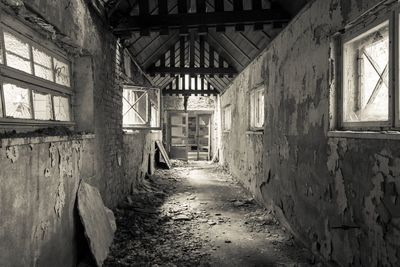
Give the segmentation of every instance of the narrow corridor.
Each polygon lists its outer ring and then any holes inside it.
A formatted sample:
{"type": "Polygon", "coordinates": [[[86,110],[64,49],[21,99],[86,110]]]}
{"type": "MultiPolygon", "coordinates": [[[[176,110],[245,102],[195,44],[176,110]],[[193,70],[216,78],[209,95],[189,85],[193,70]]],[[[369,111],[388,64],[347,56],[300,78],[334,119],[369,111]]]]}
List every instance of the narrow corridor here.
{"type": "Polygon", "coordinates": [[[260,208],[241,186],[217,165],[206,163],[193,162],[188,164],[177,162],[181,165],[169,170],[159,170],[138,192],[128,197],[124,204],[115,211],[118,227],[109,258],[105,261],[105,266],[313,266],[313,258],[307,252],[296,245],[290,235],[283,230],[270,211],[260,208]]]}

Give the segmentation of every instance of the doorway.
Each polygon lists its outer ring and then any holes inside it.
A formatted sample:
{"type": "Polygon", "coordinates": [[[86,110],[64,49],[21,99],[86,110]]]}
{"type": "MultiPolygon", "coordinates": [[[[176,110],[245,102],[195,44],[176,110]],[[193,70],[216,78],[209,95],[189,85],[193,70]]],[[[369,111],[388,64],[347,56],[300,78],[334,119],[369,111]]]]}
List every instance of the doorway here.
{"type": "Polygon", "coordinates": [[[210,160],[211,150],[211,130],[212,112],[189,111],[189,112],[170,111],[168,114],[168,141],[170,156],[172,159],[189,160],[199,161],[202,160],[206,161],[210,160]]]}
{"type": "Polygon", "coordinates": [[[211,114],[189,114],[189,120],[188,118],[189,123],[188,127],[189,131],[188,144],[188,159],[198,161],[203,160],[207,161],[210,160],[210,150],[211,142],[210,138],[211,134],[211,114]]]}
{"type": "Polygon", "coordinates": [[[168,118],[168,125],[169,147],[170,157],[173,159],[188,160],[188,153],[187,149],[188,145],[188,113],[182,112],[170,112],[168,118]]]}

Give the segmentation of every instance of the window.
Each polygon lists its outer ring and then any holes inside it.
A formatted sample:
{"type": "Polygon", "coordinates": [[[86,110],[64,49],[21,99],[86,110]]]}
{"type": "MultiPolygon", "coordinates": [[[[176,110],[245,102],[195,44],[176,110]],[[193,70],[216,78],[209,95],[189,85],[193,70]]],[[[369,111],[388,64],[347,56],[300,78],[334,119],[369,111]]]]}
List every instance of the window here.
{"type": "Polygon", "coordinates": [[[160,93],[159,89],[153,88],[148,88],[132,86],[125,86],[123,92],[123,125],[125,129],[134,128],[160,128],[160,93]]]}
{"type": "Polygon", "coordinates": [[[389,22],[387,21],[367,31],[344,43],[343,50],[343,122],[350,126],[360,122],[369,122],[369,125],[386,125],[378,122],[389,122],[389,72],[392,67],[389,63],[389,57],[390,49],[389,22]]]}
{"type": "Polygon", "coordinates": [[[56,121],[60,124],[71,124],[70,101],[72,95],[70,67],[70,63],[66,58],[66,54],[56,47],[50,44],[46,47],[42,46],[43,40],[29,29],[10,18],[2,15],[2,19],[0,27],[0,68],[1,72],[0,81],[0,124],[15,123],[16,119],[22,125],[25,123],[21,120],[31,120],[30,124],[34,123],[49,123],[56,121]],[[11,25],[18,25],[19,32],[13,30],[11,25]]]}
{"type": "Polygon", "coordinates": [[[250,92],[250,129],[253,130],[259,130],[263,129],[264,123],[264,89],[265,88],[261,87],[250,92]]]}
{"type": "Polygon", "coordinates": [[[229,105],[223,109],[223,130],[226,131],[230,131],[231,129],[231,106],[229,105]]]}

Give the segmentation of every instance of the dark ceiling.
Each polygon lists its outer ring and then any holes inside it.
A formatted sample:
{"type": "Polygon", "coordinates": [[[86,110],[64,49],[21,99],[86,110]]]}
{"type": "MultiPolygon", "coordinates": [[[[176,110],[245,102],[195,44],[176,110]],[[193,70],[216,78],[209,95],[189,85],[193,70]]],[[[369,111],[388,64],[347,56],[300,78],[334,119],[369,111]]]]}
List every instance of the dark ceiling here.
{"type": "MultiPolygon", "coordinates": [[[[243,23],[240,28],[234,25],[226,24],[219,29],[215,27],[207,27],[205,31],[199,28],[182,30],[182,28],[161,28],[157,30],[146,28],[118,31],[119,27],[131,18],[139,17],[141,11],[138,6],[143,5],[143,1],[147,1],[146,8],[148,15],[159,15],[158,0],[101,0],[107,11],[111,25],[115,28],[117,34],[142,68],[151,75],[154,85],[161,88],[172,87],[177,83],[179,73],[170,73],[171,66],[192,67],[188,75],[196,73],[193,68],[206,80],[216,89],[221,92],[230,84],[235,75],[230,72],[240,73],[271,41],[283,28],[288,22],[270,23],[262,23],[255,26],[255,23],[243,23]],[[207,71],[210,67],[224,69],[223,73],[202,73],[202,68],[207,71]],[[190,51],[194,51],[193,56],[190,51]]],[[[274,11],[277,7],[290,18],[294,17],[309,0],[279,0],[272,3],[268,0],[259,0],[263,10],[270,9],[274,11]]],[[[179,0],[167,0],[167,15],[176,14],[182,10],[178,8],[179,0]]],[[[234,12],[234,5],[239,1],[233,0],[223,0],[223,11],[234,12]]],[[[205,14],[216,11],[215,0],[203,0],[205,5],[205,14]]],[[[187,0],[187,13],[197,13],[196,0],[187,0]]],[[[241,4],[241,10],[252,11],[252,0],[244,0],[241,4]]]]}

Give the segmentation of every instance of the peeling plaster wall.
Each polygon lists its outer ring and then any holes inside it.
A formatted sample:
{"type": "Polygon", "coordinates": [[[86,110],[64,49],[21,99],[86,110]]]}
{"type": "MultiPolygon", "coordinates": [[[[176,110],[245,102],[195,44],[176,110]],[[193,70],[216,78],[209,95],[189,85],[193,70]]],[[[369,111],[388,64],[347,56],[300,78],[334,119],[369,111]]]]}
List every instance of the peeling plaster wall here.
{"type": "MultiPolygon", "coordinates": [[[[44,18],[54,29],[56,33],[48,37],[62,44],[75,56],[74,72],[76,97],[74,104],[77,128],[96,133],[95,143],[96,154],[96,174],[90,183],[99,189],[106,205],[114,208],[126,195],[121,193],[126,191],[125,185],[130,182],[131,177],[125,176],[128,166],[124,165],[124,157],[128,158],[132,155],[125,155],[122,125],[122,89],[123,79],[117,76],[116,69],[116,53],[117,41],[107,24],[90,4],[91,1],[77,0],[60,0],[56,1],[38,0],[24,0],[26,7],[44,18]]],[[[134,69],[134,84],[141,86],[150,84],[139,69],[134,69]]]]}
{"type": "Polygon", "coordinates": [[[400,205],[398,199],[400,172],[400,142],[392,140],[340,138],[327,137],[330,126],[330,90],[334,88],[335,79],[332,75],[331,36],[382,1],[369,0],[317,0],[309,4],[247,69],[238,76],[222,97],[221,106],[231,104],[234,124],[230,133],[222,135],[223,162],[235,176],[252,190],[255,196],[267,206],[272,206],[281,218],[282,223],[295,233],[296,237],[328,262],[342,266],[399,266],[398,258],[400,254],[399,237],[400,205]],[[247,127],[247,115],[246,92],[259,82],[265,84],[265,108],[266,122],[263,139],[263,151],[258,151],[245,134],[247,127]],[[250,164],[259,166],[259,158],[263,159],[262,174],[248,173],[248,155],[258,155],[250,164]]]}
{"type": "Polygon", "coordinates": [[[0,224],[0,266],[76,266],[76,243],[75,204],[76,194],[80,179],[88,180],[95,175],[94,166],[94,142],[93,135],[73,138],[58,137],[16,139],[2,139],[0,146],[0,205],[1,209],[0,224]]]}
{"type": "MultiPolygon", "coordinates": [[[[24,139],[1,139],[0,151],[0,266],[75,266],[77,255],[75,209],[76,192],[81,178],[100,190],[103,200],[108,207],[115,207],[143,177],[143,159],[148,158],[151,153],[147,132],[141,132],[131,138],[124,136],[122,128],[122,80],[116,74],[115,50],[117,41],[107,26],[90,5],[91,1],[77,0],[59,0],[55,1],[39,0],[1,0],[0,8],[14,16],[26,21],[45,37],[65,48],[72,58],[75,98],[72,102],[77,130],[83,130],[94,134],[89,139],[82,137],[32,137],[24,139]]],[[[147,81],[139,70],[135,68],[134,81],[137,85],[149,85],[147,81]]]]}
{"type": "Polygon", "coordinates": [[[227,105],[231,105],[231,130],[222,132],[221,151],[221,164],[226,168],[247,188],[256,193],[257,184],[263,177],[263,171],[262,167],[263,161],[263,132],[256,132],[250,131],[249,115],[249,91],[263,85],[263,80],[261,76],[261,71],[262,65],[254,64],[249,67],[249,71],[246,71],[239,75],[221,97],[221,115],[227,105]]]}

